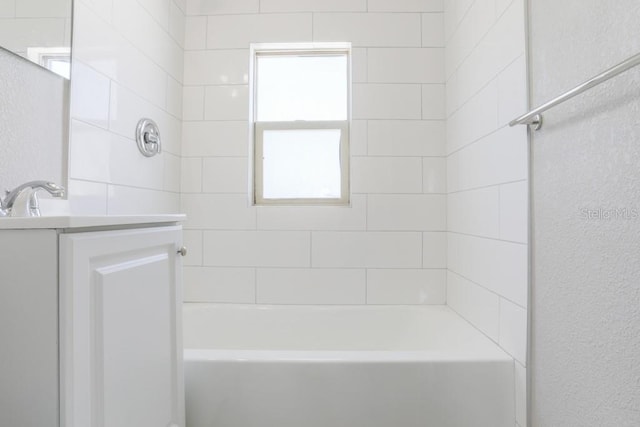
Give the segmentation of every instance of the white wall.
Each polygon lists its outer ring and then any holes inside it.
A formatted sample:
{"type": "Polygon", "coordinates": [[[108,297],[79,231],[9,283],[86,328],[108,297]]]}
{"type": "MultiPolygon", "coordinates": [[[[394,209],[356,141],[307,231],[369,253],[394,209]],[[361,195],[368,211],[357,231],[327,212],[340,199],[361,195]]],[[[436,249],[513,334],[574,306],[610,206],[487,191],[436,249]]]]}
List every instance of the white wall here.
{"type": "Polygon", "coordinates": [[[192,250],[185,269],[185,296],[186,300],[238,303],[368,304],[411,304],[444,303],[446,267],[446,216],[443,33],[442,1],[329,1],[245,0],[230,2],[187,0],[182,185],[182,209],[189,217],[184,238],[192,250]],[[304,42],[309,41],[352,41],[353,47],[352,207],[250,207],[248,201],[248,71],[250,42],[304,42]]]}
{"type": "Polygon", "coordinates": [[[184,2],[179,0],[77,0],[74,6],[74,32],[72,82],[69,186],[71,209],[74,214],[111,214],[176,213],[179,209],[184,20],[184,2]],[[143,157],[138,151],[134,137],[137,121],[144,117],[151,118],[158,123],[162,137],[162,154],[152,158],[143,157]]]}
{"type": "MultiPolygon", "coordinates": [[[[537,426],[639,426],[640,422],[640,219],[640,128],[637,121],[640,108],[640,70],[634,69],[546,113],[544,128],[532,136],[533,170],[533,213],[534,245],[532,301],[532,425],[537,426]]],[[[533,103],[537,106],[640,51],[640,4],[634,0],[603,2],[593,0],[531,1],[531,43],[533,103]]]]}
{"type": "Polygon", "coordinates": [[[527,322],[527,236],[528,158],[526,129],[522,127],[508,128],[507,122],[525,112],[527,107],[524,0],[452,0],[445,3],[447,104],[448,271],[447,278],[447,304],[498,344],[516,360],[516,407],[517,423],[522,427],[526,424],[525,381],[527,322]]]}
{"type": "Polygon", "coordinates": [[[66,175],[66,153],[68,98],[69,81],[0,48],[0,191],[4,196],[4,190],[9,190],[23,183],[34,180],[49,180],[63,185],[66,175]]]}

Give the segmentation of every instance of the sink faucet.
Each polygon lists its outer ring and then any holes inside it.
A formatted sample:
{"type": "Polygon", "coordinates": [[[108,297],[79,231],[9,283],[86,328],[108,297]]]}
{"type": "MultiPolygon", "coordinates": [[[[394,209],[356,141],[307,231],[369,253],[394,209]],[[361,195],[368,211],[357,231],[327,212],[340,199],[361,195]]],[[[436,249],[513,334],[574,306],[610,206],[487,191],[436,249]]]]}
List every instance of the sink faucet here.
{"type": "Polygon", "coordinates": [[[44,190],[54,197],[64,197],[65,193],[65,189],[52,182],[42,181],[32,181],[21,185],[10,191],[7,191],[4,199],[0,198],[0,217],[7,216],[13,216],[12,213],[15,213],[15,203],[20,200],[25,200],[23,210],[28,213],[28,216],[40,216],[40,212],[38,200],[36,193],[40,190],[44,190]],[[26,197],[19,197],[24,193],[26,197]]]}

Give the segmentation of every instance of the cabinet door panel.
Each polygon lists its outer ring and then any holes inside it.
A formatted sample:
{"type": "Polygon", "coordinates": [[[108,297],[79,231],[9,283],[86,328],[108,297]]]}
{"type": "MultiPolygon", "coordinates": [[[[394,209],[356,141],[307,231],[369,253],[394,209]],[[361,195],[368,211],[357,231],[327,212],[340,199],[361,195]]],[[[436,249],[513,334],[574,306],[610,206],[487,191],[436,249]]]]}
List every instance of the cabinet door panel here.
{"type": "Polygon", "coordinates": [[[183,425],[183,395],[181,358],[180,315],[181,294],[179,261],[175,252],[180,243],[180,228],[163,227],[156,229],[64,235],[61,239],[62,256],[66,262],[61,269],[62,298],[66,306],[61,315],[64,341],[63,350],[63,426],[70,427],[162,427],[183,425]]]}

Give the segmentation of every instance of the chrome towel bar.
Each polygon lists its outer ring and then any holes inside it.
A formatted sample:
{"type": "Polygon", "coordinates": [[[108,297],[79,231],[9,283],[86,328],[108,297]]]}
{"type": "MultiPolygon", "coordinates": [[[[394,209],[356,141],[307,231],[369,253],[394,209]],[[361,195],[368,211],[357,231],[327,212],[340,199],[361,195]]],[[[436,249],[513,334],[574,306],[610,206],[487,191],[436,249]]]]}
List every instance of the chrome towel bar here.
{"type": "Polygon", "coordinates": [[[532,126],[534,130],[540,129],[542,125],[542,113],[612,78],[640,64],[640,53],[639,53],[616,65],[548,102],[513,120],[509,123],[509,127],[521,124],[532,126]]]}

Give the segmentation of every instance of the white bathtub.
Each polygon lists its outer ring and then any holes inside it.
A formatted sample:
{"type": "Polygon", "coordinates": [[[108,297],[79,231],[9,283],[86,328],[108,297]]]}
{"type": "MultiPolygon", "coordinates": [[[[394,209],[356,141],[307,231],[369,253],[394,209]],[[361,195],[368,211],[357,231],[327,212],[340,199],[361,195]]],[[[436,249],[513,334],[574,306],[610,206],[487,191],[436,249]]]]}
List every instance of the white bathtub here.
{"type": "Polygon", "coordinates": [[[184,327],[187,427],[504,427],[515,426],[513,379],[514,363],[511,357],[445,306],[408,307],[358,306],[338,307],[187,304],[184,308],[184,327]]]}

